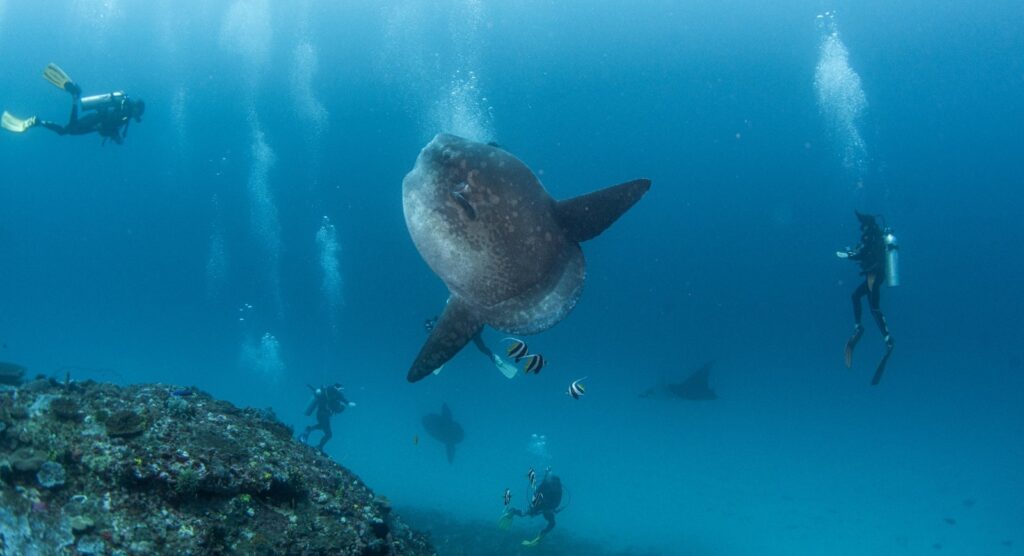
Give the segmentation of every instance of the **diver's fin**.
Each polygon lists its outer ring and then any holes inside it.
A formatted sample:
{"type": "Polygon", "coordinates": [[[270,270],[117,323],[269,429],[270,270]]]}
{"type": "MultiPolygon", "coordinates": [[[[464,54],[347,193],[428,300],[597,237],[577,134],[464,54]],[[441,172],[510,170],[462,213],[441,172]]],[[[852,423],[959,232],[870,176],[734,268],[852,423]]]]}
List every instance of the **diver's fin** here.
{"type": "Polygon", "coordinates": [[[513,379],[518,372],[518,367],[505,361],[503,358],[496,354],[493,354],[493,361],[497,369],[508,379],[513,379]]]}
{"type": "Polygon", "coordinates": [[[844,351],[844,361],[847,368],[852,368],[852,362],[853,352],[864,331],[864,327],[859,324],[855,326],[854,332],[847,341],[844,351]]]}
{"type": "Polygon", "coordinates": [[[456,296],[452,296],[445,309],[438,320],[426,342],[421,349],[407,375],[407,381],[414,382],[421,380],[443,365],[464,347],[482,328],[483,324],[473,311],[456,296]]]}
{"type": "Polygon", "coordinates": [[[6,130],[16,133],[21,133],[36,125],[38,119],[34,116],[23,119],[19,119],[8,112],[4,111],[0,120],[0,125],[6,130]]]}
{"type": "Polygon", "coordinates": [[[523,540],[521,545],[525,547],[534,547],[538,545],[542,538],[542,535],[538,535],[537,537],[531,540],[523,540]]]}
{"type": "Polygon", "coordinates": [[[58,66],[54,63],[49,63],[43,71],[43,77],[52,84],[58,88],[70,92],[74,92],[66,86],[70,83],[75,87],[71,78],[58,66]]]}
{"type": "Polygon", "coordinates": [[[888,360],[892,353],[894,346],[890,338],[887,342],[887,348],[877,367],[871,382],[871,385],[878,385],[884,372],[888,360]]]}
{"type": "Polygon", "coordinates": [[[599,235],[631,207],[649,190],[651,182],[647,179],[638,179],[576,197],[557,202],[556,215],[558,221],[570,240],[578,242],[586,241],[599,235]]]}
{"type": "Polygon", "coordinates": [[[514,515],[510,511],[506,510],[499,519],[497,523],[498,527],[503,530],[506,530],[510,528],[513,522],[514,515]]]}

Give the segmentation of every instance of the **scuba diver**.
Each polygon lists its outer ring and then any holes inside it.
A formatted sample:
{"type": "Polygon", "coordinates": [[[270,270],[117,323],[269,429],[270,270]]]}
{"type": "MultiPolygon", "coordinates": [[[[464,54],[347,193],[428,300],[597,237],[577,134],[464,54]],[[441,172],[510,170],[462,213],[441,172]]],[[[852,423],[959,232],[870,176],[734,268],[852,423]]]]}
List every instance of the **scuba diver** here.
{"type": "Polygon", "coordinates": [[[145,103],[140,99],[132,100],[123,91],[118,91],[81,98],[82,89],[61,68],[51,63],[44,69],[43,76],[53,85],[72,95],[72,106],[69,121],[64,125],[39,119],[36,115],[21,120],[5,111],[0,122],[3,128],[11,132],[20,133],[36,126],[42,126],[60,135],[81,135],[96,132],[103,138],[104,144],[108,139],[119,145],[123,143],[129,125],[132,119],[139,123],[145,110],[145,103]],[[79,116],[79,110],[87,114],[79,116]]]}
{"type": "Polygon", "coordinates": [[[342,392],[343,387],[338,383],[317,388],[307,385],[313,392],[313,398],[304,413],[307,416],[311,416],[315,408],[317,424],[306,427],[298,439],[303,443],[307,443],[311,430],[320,430],[324,433],[317,447],[322,453],[326,444],[333,436],[330,420],[333,415],[341,413],[349,406],[356,406],[347,400],[342,392]]]}
{"type": "Polygon", "coordinates": [[[533,492],[528,510],[525,512],[510,506],[511,496],[510,491],[506,490],[505,498],[506,510],[499,520],[498,524],[501,529],[508,529],[511,525],[514,517],[519,516],[533,517],[541,514],[547,522],[546,527],[540,531],[534,539],[521,541],[523,546],[536,546],[556,525],[555,514],[560,512],[566,508],[560,506],[563,494],[563,488],[559,477],[552,474],[549,467],[545,472],[543,479],[540,484],[535,486],[535,471],[531,468],[528,475],[533,492]]]}
{"type": "Polygon", "coordinates": [[[883,281],[892,286],[898,285],[897,248],[895,237],[888,228],[884,230],[879,226],[874,216],[854,211],[860,223],[861,236],[859,246],[836,252],[837,257],[859,262],[864,280],[851,295],[855,324],[853,333],[847,341],[844,352],[845,365],[849,369],[852,365],[853,352],[864,331],[861,321],[862,311],[861,299],[867,296],[871,313],[883,337],[886,349],[872,380],[872,385],[878,385],[894,346],[894,340],[888,328],[885,317],[880,308],[880,292],[883,281]]]}
{"type": "MultiPolygon", "coordinates": [[[[513,379],[518,371],[517,367],[509,363],[495,353],[483,342],[482,330],[472,337],[472,342],[485,357],[494,364],[497,369],[507,378],[513,379]]],[[[432,332],[436,324],[438,318],[437,316],[424,320],[424,329],[429,334],[432,332]]],[[[438,374],[442,370],[443,366],[434,371],[434,374],[438,374]]]]}

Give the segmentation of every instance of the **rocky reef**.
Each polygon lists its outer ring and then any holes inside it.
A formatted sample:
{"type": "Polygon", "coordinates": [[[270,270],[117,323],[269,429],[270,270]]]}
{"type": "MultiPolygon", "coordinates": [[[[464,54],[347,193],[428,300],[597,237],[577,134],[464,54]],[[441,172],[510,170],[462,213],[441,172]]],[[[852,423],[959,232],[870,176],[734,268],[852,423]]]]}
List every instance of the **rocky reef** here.
{"type": "Polygon", "coordinates": [[[67,554],[112,555],[159,554],[192,555],[220,554],[285,555],[434,555],[429,542],[392,512],[387,499],[376,495],[352,473],[316,451],[293,440],[292,431],[267,411],[239,408],[192,388],[154,384],[121,387],[110,384],[39,379],[17,386],[0,384],[0,555],[67,554]]]}

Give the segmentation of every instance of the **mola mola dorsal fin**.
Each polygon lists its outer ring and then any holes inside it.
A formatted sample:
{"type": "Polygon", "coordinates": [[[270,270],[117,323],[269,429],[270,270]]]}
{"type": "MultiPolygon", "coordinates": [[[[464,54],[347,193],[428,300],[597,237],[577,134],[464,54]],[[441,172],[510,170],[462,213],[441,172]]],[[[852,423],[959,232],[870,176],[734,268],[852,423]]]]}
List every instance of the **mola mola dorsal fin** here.
{"type": "MultiPolygon", "coordinates": [[[[483,323],[469,307],[457,297],[453,295],[434,327],[428,339],[421,349],[408,373],[407,378],[409,382],[416,382],[429,375],[459,352],[474,336],[482,330],[483,323]]],[[[443,409],[448,409],[446,404],[443,409]]]]}
{"type": "Polygon", "coordinates": [[[649,179],[637,179],[573,198],[557,202],[556,209],[556,217],[569,239],[576,242],[587,241],[599,235],[629,209],[649,190],[651,183],[649,179]]]}

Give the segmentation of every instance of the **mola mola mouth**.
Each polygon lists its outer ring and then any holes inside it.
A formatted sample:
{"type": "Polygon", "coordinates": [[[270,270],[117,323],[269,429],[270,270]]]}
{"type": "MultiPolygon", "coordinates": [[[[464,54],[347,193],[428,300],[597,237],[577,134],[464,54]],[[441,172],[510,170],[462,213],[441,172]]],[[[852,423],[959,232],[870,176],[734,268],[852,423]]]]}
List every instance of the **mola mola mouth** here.
{"type": "Polygon", "coordinates": [[[407,227],[420,255],[451,291],[448,303],[406,377],[411,383],[420,380],[449,360],[486,325],[514,334],[539,333],[555,325],[571,311],[580,296],[585,276],[585,263],[579,243],[596,237],[631,207],[649,190],[650,180],[638,179],[563,201],[555,201],[526,165],[502,148],[440,133],[419,153],[415,166],[403,179],[403,207],[407,227]]]}

